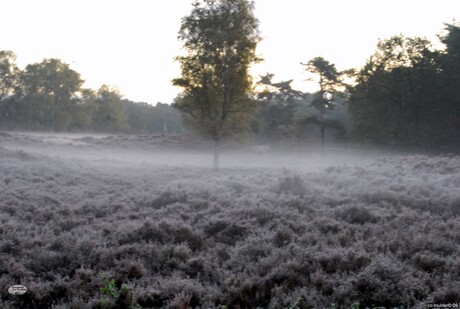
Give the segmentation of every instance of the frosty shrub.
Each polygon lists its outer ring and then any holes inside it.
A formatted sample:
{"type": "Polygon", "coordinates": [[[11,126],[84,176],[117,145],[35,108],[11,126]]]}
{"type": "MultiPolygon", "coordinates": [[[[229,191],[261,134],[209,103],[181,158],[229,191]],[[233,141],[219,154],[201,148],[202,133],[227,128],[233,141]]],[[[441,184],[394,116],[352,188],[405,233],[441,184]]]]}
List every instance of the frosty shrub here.
{"type": "MultiPolygon", "coordinates": [[[[378,307],[423,308],[427,302],[457,302],[460,298],[460,223],[458,210],[460,158],[456,156],[388,156],[383,159],[357,160],[347,163],[304,161],[306,169],[296,162],[291,169],[265,168],[254,166],[222,169],[218,174],[203,166],[161,165],[147,160],[152,157],[169,158],[176,156],[184,163],[191,158],[180,154],[165,154],[150,145],[143,157],[143,142],[134,137],[119,137],[87,140],[91,145],[101,147],[82,150],[74,146],[42,145],[39,138],[34,138],[33,148],[27,146],[28,140],[21,136],[14,149],[0,148],[0,286],[7,287],[17,283],[27,286],[29,292],[18,298],[4,291],[0,296],[0,308],[58,309],[91,308],[195,308],[331,308],[378,307]],[[135,146],[136,150],[115,148],[116,141],[135,146]],[[137,155],[148,162],[138,162],[137,155]],[[72,155],[79,150],[81,157],[72,155]]],[[[12,133],[7,136],[9,144],[15,142],[12,133]]]]}
{"type": "Polygon", "coordinates": [[[293,195],[303,196],[307,194],[307,188],[304,180],[298,175],[291,175],[293,176],[281,177],[279,178],[277,184],[275,188],[275,192],[279,194],[286,193],[295,194],[293,195]]]}
{"type": "Polygon", "coordinates": [[[171,204],[179,202],[183,203],[187,201],[187,196],[186,194],[182,192],[178,192],[164,191],[155,199],[151,202],[151,207],[155,208],[157,209],[168,205],[171,204]]]}
{"type": "Polygon", "coordinates": [[[434,293],[433,302],[438,303],[457,303],[460,298],[460,292],[457,284],[456,287],[449,287],[443,288],[438,291],[434,293]]]}
{"type": "Polygon", "coordinates": [[[450,210],[452,213],[452,214],[456,216],[460,216],[460,198],[457,199],[451,202],[451,204],[449,206],[450,210]]]}
{"type": "Polygon", "coordinates": [[[414,264],[416,267],[426,272],[431,273],[436,270],[443,272],[443,268],[446,263],[445,259],[442,258],[436,255],[428,253],[422,254],[424,253],[417,253],[413,258],[414,264]]]}
{"type": "Polygon", "coordinates": [[[228,245],[233,245],[237,242],[243,239],[247,234],[247,228],[236,223],[234,223],[227,221],[219,220],[217,221],[213,221],[209,222],[209,225],[205,227],[204,231],[207,236],[213,239],[218,242],[221,242],[228,245]]]}
{"type": "Polygon", "coordinates": [[[276,233],[273,238],[273,242],[277,247],[281,247],[287,245],[292,242],[293,239],[295,234],[294,232],[286,227],[282,227],[276,231],[276,233]]]}
{"type": "Polygon", "coordinates": [[[366,208],[353,206],[345,209],[337,213],[338,217],[346,222],[353,224],[373,223],[377,221],[374,215],[366,208]]]}

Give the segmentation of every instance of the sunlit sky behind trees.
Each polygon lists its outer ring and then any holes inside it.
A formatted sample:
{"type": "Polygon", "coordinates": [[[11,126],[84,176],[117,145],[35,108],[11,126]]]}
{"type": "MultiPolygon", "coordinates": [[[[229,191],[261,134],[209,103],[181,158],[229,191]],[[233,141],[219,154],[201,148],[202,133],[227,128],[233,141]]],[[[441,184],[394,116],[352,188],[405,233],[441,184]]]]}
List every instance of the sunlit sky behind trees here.
{"type": "MultiPolygon", "coordinates": [[[[170,103],[180,90],[171,85],[171,80],[180,74],[179,64],[172,59],[181,53],[181,43],[176,39],[182,18],[192,10],[192,0],[155,1],[151,0],[65,0],[17,0],[2,2],[2,9],[0,50],[12,50],[17,56],[17,63],[22,68],[27,64],[39,62],[46,58],[59,58],[81,74],[86,87],[97,88],[104,84],[118,87],[122,95],[130,100],[151,103],[161,102],[170,103]]],[[[320,55],[337,66],[339,70],[361,67],[375,50],[378,39],[400,34],[426,37],[435,44],[439,44],[435,36],[441,33],[445,24],[460,20],[460,1],[456,0],[378,0],[374,1],[362,0],[283,0],[257,0],[255,13],[260,22],[260,29],[263,40],[258,46],[258,54],[265,60],[252,68],[255,77],[268,72],[275,74],[275,80],[294,79],[293,87],[305,91],[314,91],[315,84],[303,81],[308,77],[299,63],[320,55]]]]}

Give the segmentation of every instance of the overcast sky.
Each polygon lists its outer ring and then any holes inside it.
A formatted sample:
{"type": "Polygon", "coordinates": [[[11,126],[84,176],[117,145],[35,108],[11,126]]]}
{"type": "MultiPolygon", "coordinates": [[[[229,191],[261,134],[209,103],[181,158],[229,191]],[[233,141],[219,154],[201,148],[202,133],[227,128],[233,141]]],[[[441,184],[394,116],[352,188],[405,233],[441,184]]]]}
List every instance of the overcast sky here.
{"type": "MultiPolygon", "coordinates": [[[[30,63],[39,62],[46,58],[59,58],[81,74],[86,86],[95,89],[104,84],[117,86],[126,99],[154,104],[158,102],[170,103],[180,90],[171,85],[171,80],[179,75],[179,65],[172,60],[181,52],[177,34],[182,18],[190,12],[193,0],[2,0],[2,6],[0,50],[11,50],[16,53],[18,63],[21,68],[30,63]]],[[[443,23],[460,19],[460,0],[299,0],[257,0],[255,13],[260,22],[260,29],[263,39],[258,48],[258,54],[266,60],[252,69],[255,76],[269,72],[275,74],[275,80],[295,79],[294,86],[301,90],[310,90],[300,63],[320,55],[335,64],[339,70],[354,67],[361,67],[375,50],[378,39],[399,34],[410,36],[424,36],[433,41],[443,29],[443,23]]]]}

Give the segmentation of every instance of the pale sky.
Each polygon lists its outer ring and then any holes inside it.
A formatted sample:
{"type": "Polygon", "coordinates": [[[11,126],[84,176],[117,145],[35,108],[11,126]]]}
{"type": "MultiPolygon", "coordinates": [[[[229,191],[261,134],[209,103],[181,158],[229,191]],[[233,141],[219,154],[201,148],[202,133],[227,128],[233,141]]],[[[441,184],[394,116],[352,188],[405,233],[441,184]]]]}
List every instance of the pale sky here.
{"type": "MultiPolygon", "coordinates": [[[[190,12],[193,0],[0,0],[2,10],[0,50],[12,50],[17,56],[18,65],[22,68],[31,63],[40,62],[45,58],[59,58],[81,74],[86,82],[84,86],[96,89],[105,84],[117,87],[126,99],[154,104],[158,102],[171,103],[181,89],[171,86],[171,80],[180,75],[179,64],[172,59],[181,53],[181,43],[176,39],[182,18],[190,12]]],[[[269,72],[275,74],[275,81],[294,79],[293,86],[300,90],[309,90],[313,86],[303,80],[308,77],[299,64],[319,55],[337,66],[339,70],[362,66],[375,50],[378,39],[400,34],[411,36],[422,36],[434,41],[444,27],[443,22],[460,21],[460,0],[256,0],[256,16],[260,22],[260,29],[263,40],[258,47],[258,53],[265,61],[255,66],[252,71],[255,76],[269,72]]]]}

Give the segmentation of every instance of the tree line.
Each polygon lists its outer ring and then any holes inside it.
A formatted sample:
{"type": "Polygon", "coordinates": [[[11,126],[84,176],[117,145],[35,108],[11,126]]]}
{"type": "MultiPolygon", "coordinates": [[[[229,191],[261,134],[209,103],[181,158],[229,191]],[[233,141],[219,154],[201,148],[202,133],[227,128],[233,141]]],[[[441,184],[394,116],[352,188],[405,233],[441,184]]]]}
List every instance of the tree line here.
{"type": "Polygon", "coordinates": [[[11,51],[0,51],[0,129],[8,130],[75,132],[134,133],[155,133],[174,132],[179,133],[183,131],[182,123],[179,115],[170,105],[161,103],[153,106],[146,103],[134,102],[123,98],[116,88],[105,85],[96,90],[82,87],[83,81],[80,74],[58,59],[45,59],[39,63],[28,64],[22,71],[16,64],[16,55],[11,51]]]}
{"type": "Polygon", "coordinates": [[[251,136],[257,139],[284,140],[303,138],[307,135],[316,134],[321,141],[323,153],[327,131],[334,132],[339,136],[360,142],[399,147],[415,147],[419,149],[460,150],[460,100],[457,93],[460,85],[460,26],[456,24],[445,24],[445,31],[438,36],[446,48],[434,49],[431,42],[424,38],[416,37],[412,38],[401,35],[380,40],[376,51],[359,70],[351,69],[339,72],[334,65],[321,57],[316,57],[301,65],[318,80],[319,89],[315,94],[302,93],[291,88],[291,81],[273,82],[273,73],[262,76],[256,84],[263,87],[261,91],[254,92],[254,81],[248,72],[251,65],[260,61],[255,52],[259,40],[258,21],[254,14],[254,2],[249,0],[197,0],[189,16],[183,17],[179,37],[187,54],[176,58],[181,65],[181,76],[173,81],[174,85],[182,87],[183,91],[172,105],[178,109],[189,126],[215,142],[215,167],[218,167],[218,150],[222,140],[236,138],[244,139],[251,136]],[[332,118],[334,108],[343,111],[332,118]]]}
{"type": "Polygon", "coordinates": [[[438,36],[446,48],[439,50],[433,49],[431,42],[424,38],[416,37],[406,37],[401,35],[382,40],[378,43],[377,50],[368,60],[365,66],[355,73],[356,85],[348,87],[349,97],[347,101],[352,122],[350,135],[357,140],[387,145],[430,149],[434,148],[444,150],[453,149],[460,150],[460,98],[458,92],[460,85],[460,24],[446,24],[444,32],[438,36]]]}
{"type": "Polygon", "coordinates": [[[256,80],[248,74],[251,65],[262,60],[256,54],[256,47],[260,39],[257,19],[254,15],[254,3],[248,0],[197,0],[189,16],[183,17],[179,35],[186,53],[176,58],[181,66],[181,75],[172,81],[183,90],[171,105],[161,104],[153,106],[124,99],[116,89],[104,85],[96,90],[84,88],[80,74],[58,59],[45,59],[40,63],[29,64],[21,71],[16,65],[14,52],[0,50],[0,129],[142,133],[181,132],[190,129],[214,142],[216,165],[221,143],[228,139],[249,140],[264,143],[303,142],[310,140],[320,140],[322,145],[330,138],[396,147],[412,147],[420,149],[460,150],[460,100],[456,90],[460,88],[460,24],[445,24],[445,28],[439,37],[445,48],[435,49],[428,39],[400,35],[380,40],[374,53],[362,68],[338,71],[334,64],[321,57],[316,57],[300,64],[317,83],[319,90],[315,93],[305,93],[291,88],[292,80],[278,82],[273,74],[267,73],[256,80]]]}

